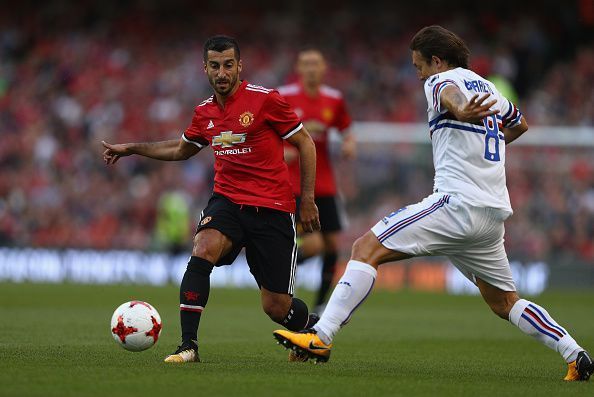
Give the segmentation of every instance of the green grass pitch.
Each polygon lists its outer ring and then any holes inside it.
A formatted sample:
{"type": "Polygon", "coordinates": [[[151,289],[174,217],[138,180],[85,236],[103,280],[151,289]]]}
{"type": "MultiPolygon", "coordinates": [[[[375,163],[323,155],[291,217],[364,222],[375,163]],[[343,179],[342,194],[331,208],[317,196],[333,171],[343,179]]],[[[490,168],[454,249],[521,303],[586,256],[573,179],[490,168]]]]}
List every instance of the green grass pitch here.
{"type": "MultiPolygon", "coordinates": [[[[563,383],[566,365],[557,354],[525,336],[508,323],[495,317],[479,297],[441,295],[432,293],[375,291],[335,340],[335,347],[328,364],[288,363],[286,351],[275,344],[271,332],[277,328],[260,309],[258,291],[252,290],[214,289],[203,317],[200,334],[202,363],[183,365],[165,365],[161,359],[176,347],[179,334],[176,287],[0,284],[0,396],[265,396],[524,396],[570,396],[594,395],[594,383],[563,383]],[[119,348],[110,336],[109,323],[113,311],[119,304],[132,299],[143,299],[156,306],[162,316],[164,329],[157,345],[146,352],[132,353],[119,348]]],[[[594,352],[594,292],[551,292],[536,298],[582,345],[594,352]]],[[[312,296],[304,293],[302,297],[310,302],[312,296]]]]}

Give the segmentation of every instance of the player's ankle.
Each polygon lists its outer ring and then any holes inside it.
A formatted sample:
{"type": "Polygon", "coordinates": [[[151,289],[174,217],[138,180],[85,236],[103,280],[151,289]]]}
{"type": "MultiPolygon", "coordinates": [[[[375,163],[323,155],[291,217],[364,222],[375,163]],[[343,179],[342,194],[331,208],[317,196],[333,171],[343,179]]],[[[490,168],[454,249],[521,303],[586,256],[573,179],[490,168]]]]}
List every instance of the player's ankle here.
{"type": "Polygon", "coordinates": [[[316,332],[316,334],[322,342],[328,345],[332,343],[332,339],[327,335],[318,327],[314,326],[313,328],[316,332]]]}

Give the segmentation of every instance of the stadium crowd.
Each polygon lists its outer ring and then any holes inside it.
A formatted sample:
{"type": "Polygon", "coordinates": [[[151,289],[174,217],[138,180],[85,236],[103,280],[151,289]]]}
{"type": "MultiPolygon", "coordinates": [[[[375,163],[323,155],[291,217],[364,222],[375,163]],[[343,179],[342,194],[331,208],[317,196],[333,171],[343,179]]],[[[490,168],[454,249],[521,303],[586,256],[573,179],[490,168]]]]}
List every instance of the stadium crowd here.
{"type": "MultiPolygon", "coordinates": [[[[501,19],[473,2],[443,5],[410,5],[374,1],[350,5],[332,1],[318,9],[312,1],[279,4],[265,1],[264,8],[226,8],[218,4],[187,14],[189,2],[177,1],[175,7],[160,9],[156,2],[104,2],[99,5],[53,1],[38,7],[25,2],[0,17],[0,245],[11,246],[154,249],[154,230],[158,199],[165,191],[180,190],[193,198],[193,209],[201,209],[211,190],[211,156],[206,153],[180,165],[135,158],[124,159],[114,167],[105,167],[101,160],[101,139],[116,142],[169,139],[179,136],[191,119],[193,107],[211,93],[202,71],[202,40],[212,33],[222,32],[236,36],[241,44],[245,79],[271,88],[295,79],[292,63],[299,44],[315,44],[325,51],[331,64],[328,83],[343,90],[353,118],[358,121],[424,122],[426,102],[410,60],[408,41],[419,25],[442,23],[466,38],[473,52],[472,67],[483,76],[494,76],[509,87],[504,92],[517,101],[532,125],[594,126],[594,8],[580,0],[558,7],[555,2],[512,4],[515,12],[501,19]]],[[[516,213],[507,224],[506,244],[512,258],[566,262],[577,261],[594,265],[594,149],[512,148],[508,168],[509,189],[516,213]]],[[[393,206],[417,201],[431,189],[432,168],[428,148],[395,147],[379,148],[362,145],[357,163],[340,163],[353,177],[342,181],[352,224],[343,239],[345,251],[352,239],[393,206]],[[378,166],[387,171],[378,176],[378,166]]]]}

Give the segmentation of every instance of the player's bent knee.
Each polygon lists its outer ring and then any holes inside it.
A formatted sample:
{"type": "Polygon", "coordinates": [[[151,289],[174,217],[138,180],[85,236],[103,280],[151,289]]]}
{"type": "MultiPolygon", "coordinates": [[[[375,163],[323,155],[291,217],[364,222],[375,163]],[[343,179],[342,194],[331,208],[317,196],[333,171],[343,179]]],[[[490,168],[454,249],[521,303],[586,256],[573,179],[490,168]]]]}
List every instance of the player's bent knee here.
{"type": "Polygon", "coordinates": [[[218,255],[217,255],[211,250],[206,247],[202,246],[197,246],[195,245],[192,252],[192,255],[198,257],[203,258],[213,263],[215,263],[219,260],[218,255]]]}
{"type": "Polygon", "coordinates": [[[356,240],[353,245],[352,249],[351,258],[355,260],[361,261],[367,263],[371,260],[371,256],[378,247],[381,246],[375,235],[371,232],[367,232],[366,234],[356,240]]]}
{"type": "Polygon", "coordinates": [[[405,259],[412,257],[412,255],[389,249],[383,246],[379,241],[373,232],[369,231],[363,236],[356,240],[352,249],[351,259],[354,260],[366,263],[376,268],[383,263],[405,259]]]}
{"type": "Polygon", "coordinates": [[[194,236],[192,255],[203,258],[213,263],[217,263],[220,258],[230,251],[232,244],[228,237],[225,236],[217,230],[213,229],[203,229],[194,236]]]}

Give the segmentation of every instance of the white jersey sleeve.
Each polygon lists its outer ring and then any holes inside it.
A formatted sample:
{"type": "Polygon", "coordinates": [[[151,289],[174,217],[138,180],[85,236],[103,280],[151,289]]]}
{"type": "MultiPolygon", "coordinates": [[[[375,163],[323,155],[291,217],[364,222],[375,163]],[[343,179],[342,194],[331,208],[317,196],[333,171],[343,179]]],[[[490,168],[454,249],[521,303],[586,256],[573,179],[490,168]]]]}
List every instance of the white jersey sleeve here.
{"type": "Polygon", "coordinates": [[[428,118],[430,134],[432,142],[435,171],[434,190],[446,193],[454,194],[464,201],[475,206],[497,208],[512,212],[506,185],[505,170],[505,138],[501,128],[510,128],[520,123],[522,115],[518,108],[502,95],[491,82],[469,70],[461,68],[457,68],[430,77],[426,80],[424,88],[428,106],[428,118]],[[476,94],[482,95],[488,93],[497,100],[491,109],[497,109],[500,113],[485,118],[481,124],[475,124],[458,121],[441,102],[441,94],[447,86],[456,86],[469,100],[476,94]]]}
{"type": "Polygon", "coordinates": [[[448,110],[441,106],[441,94],[444,88],[448,86],[459,86],[454,80],[447,78],[440,78],[439,74],[431,77],[427,80],[424,86],[425,88],[425,92],[429,106],[429,108],[440,114],[446,113],[448,110]]]}

